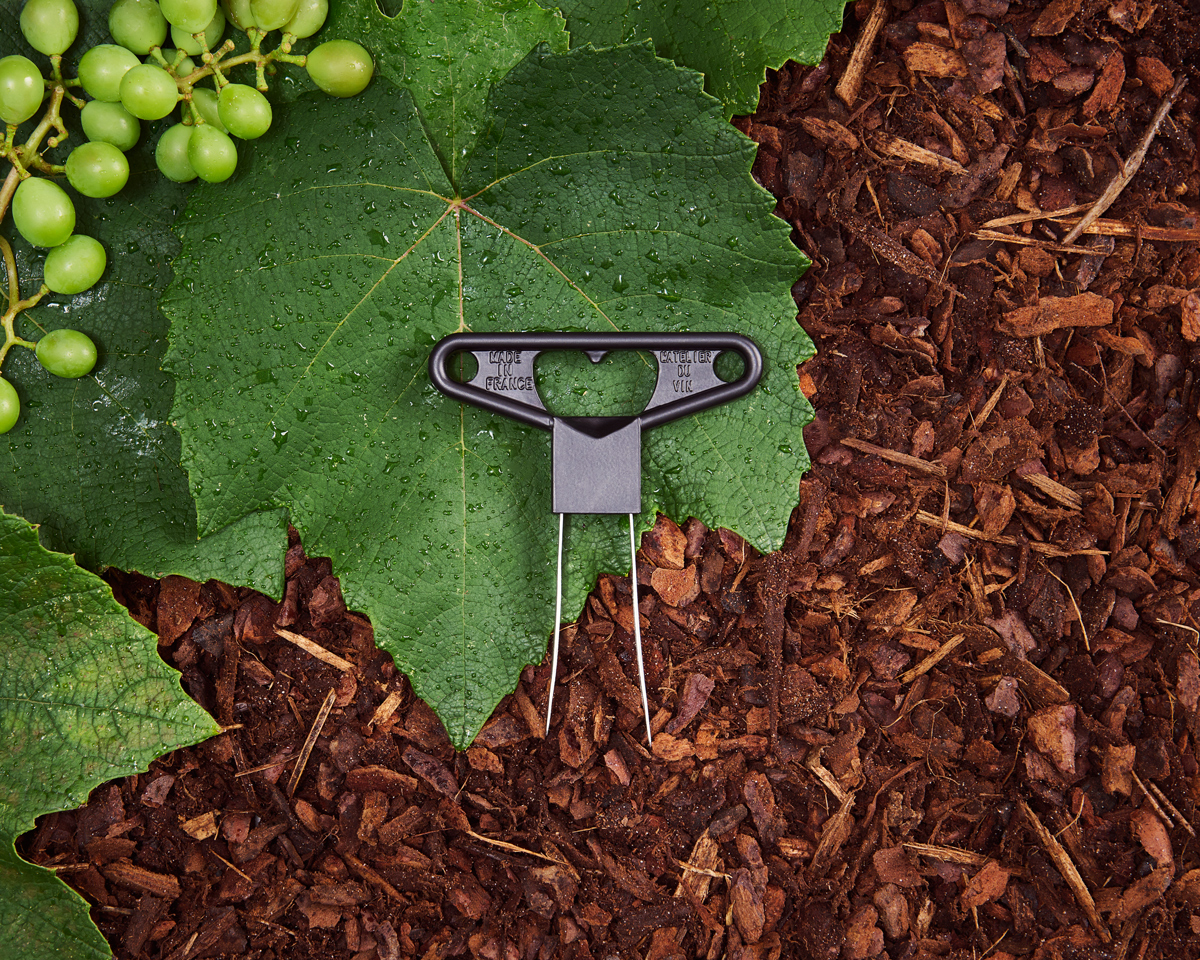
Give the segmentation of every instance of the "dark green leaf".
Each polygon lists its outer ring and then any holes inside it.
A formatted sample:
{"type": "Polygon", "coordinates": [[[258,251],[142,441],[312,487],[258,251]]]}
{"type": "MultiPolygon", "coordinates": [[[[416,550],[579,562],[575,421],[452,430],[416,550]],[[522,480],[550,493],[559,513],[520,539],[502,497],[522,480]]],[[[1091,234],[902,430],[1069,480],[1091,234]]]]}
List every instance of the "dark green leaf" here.
{"type": "MultiPolygon", "coordinates": [[[[107,249],[109,267],[98,287],[73,297],[53,297],[18,318],[18,333],[35,341],[43,332],[65,326],[85,331],[98,345],[101,359],[93,373],[79,380],[61,380],[45,372],[27,349],[14,348],[4,365],[4,375],[18,390],[24,410],[16,428],[0,437],[0,504],[39,525],[47,547],[74,553],[81,564],[95,569],[109,564],[154,575],[179,573],[201,580],[217,577],[280,595],[287,518],[278,510],[241,519],[236,525],[197,542],[195,509],[179,459],[179,437],[169,418],[174,381],[159,368],[168,324],[156,304],[171,275],[169,263],[179,247],[170,227],[191,189],[167,182],[155,169],[152,147],[159,125],[144,124],[143,142],[130,155],[130,184],[113,199],[93,200],[72,194],[78,214],[77,232],[96,236],[107,249]]],[[[95,42],[110,41],[106,29],[107,0],[81,2],[82,34],[66,56],[68,77],[81,53],[95,42]]],[[[14,237],[23,294],[33,294],[40,283],[44,254],[14,237]]],[[[0,12],[0,44],[44,62],[20,37],[17,5],[0,12]]],[[[77,109],[63,108],[73,144],[83,141],[77,109]]],[[[11,237],[11,217],[5,220],[6,233],[11,237]]]]}
{"type": "Polygon", "coordinates": [[[846,0],[719,0],[702,4],[689,4],[659,0],[569,0],[557,5],[567,17],[572,46],[587,44],[606,46],[650,37],[661,55],[706,74],[706,89],[725,104],[726,116],[753,112],[758,105],[759,89],[767,68],[779,68],[789,59],[806,64],[817,64],[824,55],[830,34],[840,30],[846,0]]]}
{"type": "Polygon", "coordinates": [[[96,785],[146,769],[156,756],[216,734],[219,728],[180,688],[179,675],[158,657],[156,636],[135,622],[115,600],[105,581],[79,568],[70,557],[44,550],[28,522],[0,511],[0,632],[6,651],[0,662],[0,920],[9,954],[22,957],[93,957],[106,955],[103,939],[90,923],[86,904],[48,872],[21,862],[12,846],[16,837],[31,828],[37,815],[80,805],[96,785]]]}
{"type": "MultiPolygon", "coordinates": [[[[172,320],[169,366],[178,379],[175,409],[203,529],[218,528],[250,511],[286,505],[311,552],[331,556],[350,604],[372,616],[376,636],[443,719],[455,744],[468,744],[502,695],[513,689],[522,664],[541,659],[551,627],[556,520],[550,513],[548,436],[443,398],[427,381],[427,355],[438,338],[457,330],[737,330],[754,336],[768,357],[763,383],[750,398],[649,432],[644,440],[643,525],[659,510],[735,528],[764,550],[780,544],[807,459],[800,432],[812,413],[797,387],[795,368],[813,349],[797,324],[789,289],[804,265],[769,197],[748,175],[755,147],[723,120],[720,104],[702,93],[700,75],[673,67],[642,47],[555,55],[541,49],[514,69],[492,92],[489,126],[456,191],[445,176],[409,94],[379,79],[353,103],[297,100],[280,128],[312,131],[303,141],[267,141],[228,191],[196,193],[181,224],[185,243],[164,308],[172,320]]],[[[572,521],[568,610],[576,611],[599,571],[628,569],[628,539],[620,517],[572,521]]],[[[598,372],[593,390],[611,404],[627,402],[630,369],[616,365],[598,372]]]]}
{"type": "Polygon", "coordinates": [[[568,48],[563,17],[540,7],[534,0],[481,0],[453,3],[407,0],[396,18],[383,17],[375,0],[349,0],[333,9],[326,29],[330,34],[359,41],[373,53],[381,75],[412,91],[429,137],[452,182],[457,182],[461,167],[486,122],[485,103],[488,90],[534,47],[544,41],[560,53],[568,48]]]}

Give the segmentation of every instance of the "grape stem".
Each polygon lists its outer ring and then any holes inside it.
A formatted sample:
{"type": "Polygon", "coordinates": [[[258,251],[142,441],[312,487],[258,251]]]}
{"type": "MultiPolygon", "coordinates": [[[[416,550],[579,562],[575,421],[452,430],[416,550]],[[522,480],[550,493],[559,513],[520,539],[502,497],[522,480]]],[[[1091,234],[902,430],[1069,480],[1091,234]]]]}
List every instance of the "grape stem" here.
{"type": "Polygon", "coordinates": [[[0,319],[5,335],[5,341],[0,347],[0,366],[2,366],[9,350],[14,346],[21,346],[31,349],[36,349],[36,343],[23,339],[15,334],[15,318],[21,312],[35,305],[50,291],[44,283],[33,297],[22,300],[20,296],[15,257],[11,246],[5,237],[0,236],[0,252],[2,252],[8,280],[8,307],[0,319]]]}
{"type": "Polygon", "coordinates": [[[278,49],[264,53],[259,48],[266,34],[252,27],[247,33],[252,45],[251,51],[225,60],[226,55],[234,49],[233,40],[228,40],[218,49],[201,54],[204,65],[184,77],[177,78],[181,91],[186,95],[195,84],[209,76],[213,75],[218,91],[230,82],[224,74],[230,69],[245,64],[254,64],[256,71],[256,83],[258,90],[266,92],[269,88],[264,73],[274,62],[284,62],[303,67],[306,61],[305,56],[290,54],[290,45],[282,44],[278,49]]]}
{"type": "MultiPolygon", "coordinates": [[[[46,162],[41,155],[40,146],[52,129],[57,134],[48,141],[50,146],[55,146],[69,136],[61,117],[61,105],[67,94],[66,83],[62,80],[59,63],[52,60],[55,78],[46,112],[22,146],[14,143],[16,127],[9,125],[3,148],[0,148],[0,157],[6,158],[13,164],[0,189],[0,222],[6,217],[17,187],[22,180],[30,176],[29,168],[52,173],[60,169],[46,162]]],[[[12,346],[21,346],[35,350],[36,344],[18,336],[14,330],[17,315],[38,303],[50,290],[44,283],[32,297],[21,299],[15,255],[8,240],[0,235],[0,247],[8,281],[8,305],[0,319],[4,334],[4,342],[0,346],[0,368],[12,346]]]]}
{"type": "Polygon", "coordinates": [[[39,149],[43,140],[52,129],[58,132],[58,136],[51,138],[50,145],[55,146],[69,135],[62,122],[60,111],[66,88],[61,84],[56,84],[52,91],[49,106],[44,116],[23,145],[14,145],[12,141],[15,128],[11,127],[0,157],[6,157],[13,165],[0,190],[0,221],[6,216],[14,193],[21,180],[31,175],[26,167],[49,170],[49,166],[41,158],[39,149]]]}

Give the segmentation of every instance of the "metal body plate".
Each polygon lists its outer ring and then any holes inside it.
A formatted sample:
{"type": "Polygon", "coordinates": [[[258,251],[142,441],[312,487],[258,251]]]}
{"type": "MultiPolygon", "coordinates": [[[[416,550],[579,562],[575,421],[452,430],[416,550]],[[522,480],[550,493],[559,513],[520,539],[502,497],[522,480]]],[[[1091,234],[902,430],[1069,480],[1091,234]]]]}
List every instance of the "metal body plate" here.
{"type": "Polygon", "coordinates": [[[640,513],[641,434],[645,430],[743,396],[752,390],[762,375],[762,354],[750,339],[734,333],[514,333],[486,334],[464,333],[444,337],[431,353],[429,367],[432,381],[445,395],[552,432],[553,511],[557,513],[640,513]],[[540,352],[569,349],[584,351],[594,363],[613,350],[645,350],[655,357],[658,369],[655,390],[642,413],[633,417],[559,417],[548,412],[536,389],[535,362],[540,352]],[[716,376],[716,358],[728,349],[740,354],[745,365],[741,377],[729,383],[716,376]],[[455,353],[472,353],[478,364],[478,372],[467,383],[450,377],[446,365],[455,353]]]}

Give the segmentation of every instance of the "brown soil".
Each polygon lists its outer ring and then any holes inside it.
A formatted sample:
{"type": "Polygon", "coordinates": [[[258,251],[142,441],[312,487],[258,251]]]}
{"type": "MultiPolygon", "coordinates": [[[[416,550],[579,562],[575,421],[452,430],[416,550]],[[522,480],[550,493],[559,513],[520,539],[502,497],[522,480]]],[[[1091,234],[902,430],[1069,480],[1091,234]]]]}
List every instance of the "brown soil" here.
{"type": "Polygon", "coordinates": [[[84,809],[45,816],[21,848],[77,887],[120,958],[680,958],[1166,960],[1200,956],[1200,875],[1194,829],[1200,790],[1200,489],[1199,485],[1200,241],[1200,10],[1172,0],[898,2],[861,69],[851,64],[872,4],[861,4],[819,68],[787,67],[766,84],[759,113],[737,123],[762,145],[755,170],[815,263],[794,293],[819,355],[799,375],[820,416],[805,433],[815,466],[802,483],[784,550],[761,558],[730,532],[661,518],[640,551],[641,610],[656,731],[652,755],[643,746],[627,580],[604,578],[565,640],[562,696],[550,737],[541,736],[549,667],[529,668],[471,749],[460,754],[342,599],[328,562],[289,550],[284,603],[219,584],[111,575],[116,595],[161,636],[162,654],[228,732],[97,790],[84,809]],[[1171,97],[1139,170],[1091,230],[1072,240],[1068,228],[1104,191],[1171,97]],[[276,633],[278,627],[312,642],[308,651],[276,633]]]}

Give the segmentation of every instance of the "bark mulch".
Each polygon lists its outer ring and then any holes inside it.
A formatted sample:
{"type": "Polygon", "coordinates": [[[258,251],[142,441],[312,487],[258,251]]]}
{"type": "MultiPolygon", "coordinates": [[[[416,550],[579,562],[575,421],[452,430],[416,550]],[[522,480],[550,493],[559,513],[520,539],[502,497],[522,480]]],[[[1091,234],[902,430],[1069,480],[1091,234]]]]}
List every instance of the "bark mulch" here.
{"type": "Polygon", "coordinates": [[[159,634],[162,654],[227,732],[95,791],[87,807],[42,818],[21,849],[78,888],[120,958],[679,958],[1165,960],[1200,956],[1200,871],[1194,825],[1200,790],[1200,514],[1198,398],[1200,314],[1200,9],[1171,0],[898,2],[853,7],[824,64],[771,75],[758,113],[737,123],[762,146],[755,170],[815,266],[794,288],[801,323],[819,347],[799,378],[819,413],[805,435],[812,456],[782,552],[761,557],[732,532],[660,518],[638,556],[655,738],[652,754],[643,745],[628,579],[604,577],[566,637],[560,703],[549,738],[542,735],[548,666],[530,667],[469,751],[456,755],[437,720],[373,643],[369,622],[345,609],[333,569],[292,540],[283,603],[220,584],[110,573],[116,595],[159,634]],[[1125,168],[1133,175],[1087,230],[1071,230],[1125,168]]]}

